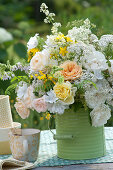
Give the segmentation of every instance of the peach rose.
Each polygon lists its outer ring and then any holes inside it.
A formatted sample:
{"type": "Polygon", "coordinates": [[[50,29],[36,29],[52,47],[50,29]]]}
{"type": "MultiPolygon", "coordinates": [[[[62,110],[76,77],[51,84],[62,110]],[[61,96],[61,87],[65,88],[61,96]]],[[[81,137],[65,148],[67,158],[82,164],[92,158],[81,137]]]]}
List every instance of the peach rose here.
{"type": "Polygon", "coordinates": [[[17,112],[23,120],[24,119],[25,119],[29,116],[30,112],[30,111],[26,106],[23,101],[19,100],[15,103],[14,107],[15,107],[17,112]]]}
{"type": "Polygon", "coordinates": [[[76,62],[71,61],[67,61],[65,62],[61,65],[59,66],[64,69],[62,70],[61,71],[62,75],[64,76],[64,80],[74,80],[78,78],[82,75],[82,69],[79,65],[78,66],[76,62]]]}
{"type": "Polygon", "coordinates": [[[41,112],[46,112],[47,110],[47,105],[44,98],[45,97],[41,97],[41,98],[34,99],[32,103],[33,106],[36,111],[40,113],[41,112]]]}
{"type": "Polygon", "coordinates": [[[27,91],[25,95],[24,96],[24,102],[26,105],[26,107],[32,109],[32,101],[35,97],[33,91],[33,87],[31,86],[30,85],[27,89],[27,91]]]}

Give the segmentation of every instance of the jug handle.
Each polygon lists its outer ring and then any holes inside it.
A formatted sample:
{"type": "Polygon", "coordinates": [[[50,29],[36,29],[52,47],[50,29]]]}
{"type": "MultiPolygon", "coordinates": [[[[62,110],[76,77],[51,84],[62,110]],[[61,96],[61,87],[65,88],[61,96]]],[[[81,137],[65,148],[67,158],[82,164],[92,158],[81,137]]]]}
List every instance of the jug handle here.
{"type": "Polygon", "coordinates": [[[25,155],[28,151],[28,143],[26,139],[24,139],[23,142],[23,151],[25,155]]]}
{"type": "Polygon", "coordinates": [[[54,134],[54,133],[50,128],[50,120],[48,120],[48,127],[53,136],[53,139],[56,140],[65,140],[74,139],[75,137],[76,136],[70,135],[60,135],[54,134]]]}

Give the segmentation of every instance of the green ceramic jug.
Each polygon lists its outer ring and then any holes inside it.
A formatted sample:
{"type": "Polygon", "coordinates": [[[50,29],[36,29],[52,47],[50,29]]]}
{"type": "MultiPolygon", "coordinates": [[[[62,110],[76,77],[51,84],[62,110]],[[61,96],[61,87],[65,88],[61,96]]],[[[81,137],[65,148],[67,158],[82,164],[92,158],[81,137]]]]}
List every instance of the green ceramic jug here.
{"type": "Polygon", "coordinates": [[[61,115],[57,114],[56,117],[56,135],[54,135],[54,139],[58,140],[57,141],[57,156],[60,158],[73,160],[90,159],[99,157],[104,156],[106,152],[105,143],[104,127],[92,127],[90,117],[89,112],[84,110],[85,109],[80,109],[76,112],[72,111],[74,110],[69,109],[64,112],[65,113],[61,115]]]}

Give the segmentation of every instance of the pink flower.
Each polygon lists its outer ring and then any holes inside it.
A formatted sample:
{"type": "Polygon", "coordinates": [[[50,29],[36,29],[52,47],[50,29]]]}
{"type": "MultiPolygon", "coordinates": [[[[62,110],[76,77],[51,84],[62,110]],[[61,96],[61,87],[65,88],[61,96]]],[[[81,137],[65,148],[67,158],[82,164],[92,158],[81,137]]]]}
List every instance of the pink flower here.
{"type": "Polygon", "coordinates": [[[14,107],[15,107],[17,112],[20,116],[22,119],[27,119],[25,118],[29,117],[30,111],[26,106],[24,102],[20,100],[19,100],[15,103],[14,107]]]}
{"type": "Polygon", "coordinates": [[[35,97],[33,93],[33,87],[31,86],[30,85],[27,89],[27,91],[25,95],[24,96],[24,100],[23,100],[26,105],[26,107],[32,109],[32,101],[35,97]]]}
{"type": "Polygon", "coordinates": [[[47,105],[45,101],[44,97],[42,97],[40,98],[34,99],[32,104],[35,110],[40,113],[41,112],[46,112],[47,110],[47,105]]]}

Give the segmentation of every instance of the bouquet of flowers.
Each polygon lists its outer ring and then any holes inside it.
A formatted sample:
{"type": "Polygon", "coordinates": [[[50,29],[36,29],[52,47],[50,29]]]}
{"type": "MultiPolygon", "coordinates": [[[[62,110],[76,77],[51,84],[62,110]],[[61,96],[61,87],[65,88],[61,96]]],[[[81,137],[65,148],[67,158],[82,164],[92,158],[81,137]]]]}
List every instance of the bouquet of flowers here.
{"type": "Polygon", "coordinates": [[[47,113],[47,118],[49,119],[51,115],[58,114],[63,114],[66,109],[73,108],[84,107],[85,109],[89,109],[89,112],[93,126],[97,127],[106,124],[108,119],[111,117],[111,108],[113,105],[113,89],[112,85],[113,79],[113,35],[104,35],[99,38],[94,34],[93,34],[91,30],[94,26],[94,25],[90,23],[89,19],[82,21],[73,21],[72,23],[68,23],[67,27],[69,27],[67,35],[65,35],[59,31],[61,24],[54,22],[55,13],[50,13],[46,4],[42,3],[40,10],[41,12],[45,13],[46,17],[44,20],[45,23],[52,23],[51,35],[47,35],[46,41],[37,34],[33,37],[30,38],[27,44],[28,52],[28,63],[24,64],[18,63],[12,66],[11,67],[10,63],[4,64],[0,64],[0,75],[2,80],[11,79],[11,84],[6,91],[8,94],[10,90],[15,89],[17,96],[15,106],[16,110],[20,116],[24,119],[28,117],[30,113],[30,110],[35,110],[39,113],[47,113]],[[25,71],[25,76],[18,76],[14,73],[18,70],[25,71]]]}

